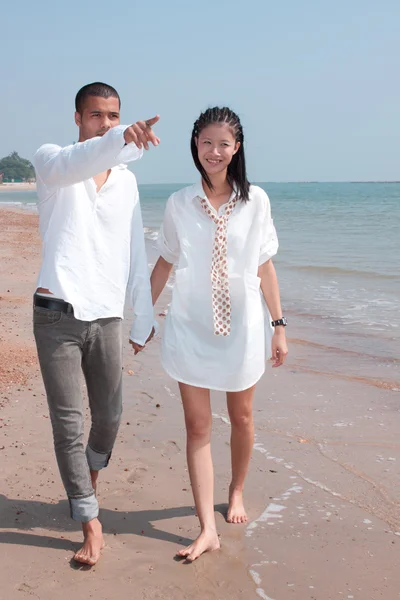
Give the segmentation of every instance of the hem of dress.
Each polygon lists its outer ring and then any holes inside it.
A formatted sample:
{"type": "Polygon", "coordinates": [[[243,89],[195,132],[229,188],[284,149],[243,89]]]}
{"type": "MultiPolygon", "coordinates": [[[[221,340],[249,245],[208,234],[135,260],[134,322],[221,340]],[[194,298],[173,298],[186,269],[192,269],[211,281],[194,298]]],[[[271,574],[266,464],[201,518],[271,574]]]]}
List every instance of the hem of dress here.
{"type": "Polygon", "coordinates": [[[244,391],[256,385],[261,378],[265,372],[265,367],[261,374],[257,378],[257,379],[248,385],[239,389],[231,389],[216,387],[212,386],[212,387],[203,386],[195,384],[172,375],[163,363],[162,365],[167,374],[173,379],[178,382],[195,387],[206,389],[213,391],[228,392],[239,392],[244,391]]]}

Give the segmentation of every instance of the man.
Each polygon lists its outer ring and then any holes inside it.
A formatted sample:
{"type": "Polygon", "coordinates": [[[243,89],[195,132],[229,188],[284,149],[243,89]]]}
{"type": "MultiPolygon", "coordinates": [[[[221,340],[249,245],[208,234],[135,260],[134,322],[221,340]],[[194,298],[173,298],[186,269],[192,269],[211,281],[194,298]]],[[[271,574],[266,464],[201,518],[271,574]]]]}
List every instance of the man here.
{"type": "Polygon", "coordinates": [[[121,326],[125,297],[129,297],[135,315],[129,340],[136,354],[153,335],[153,311],[141,214],[136,179],[123,163],[138,159],[151,142],[156,147],[160,142],[152,130],[159,116],[127,126],[120,126],[120,98],[115,89],[103,83],[93,83],[83,87],[76,96],[75,121],[79,129],[79,143],[63,148],[52,144],[41,146],[34,156],[39,204],[40,230],[43,242],[42,263],[34,299],[34,334],[51,417],[56,455],[62,479],[69,499],[72,518],[81,522],[84,535],[84,546],[74,555],[77,561],[91,565],[95,564],[104,545],[101,525],[98,519],[98,504],[95,494],[98,472],[108,464],[119,426],[122,407],[122,343],[121,326]],[[85,375],[92,420],[86,452],[83,443],[83,414],[80,377],[81,369],[85,375]]]}

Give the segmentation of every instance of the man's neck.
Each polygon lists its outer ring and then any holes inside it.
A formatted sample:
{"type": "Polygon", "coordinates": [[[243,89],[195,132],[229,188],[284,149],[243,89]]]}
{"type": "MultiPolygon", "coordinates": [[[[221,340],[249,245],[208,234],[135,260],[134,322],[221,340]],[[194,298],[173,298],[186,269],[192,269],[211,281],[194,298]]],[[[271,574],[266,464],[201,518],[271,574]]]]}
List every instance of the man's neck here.
{"type": "Polygon", "coordinates": [[[108,170],[97,175],[93,177],[93,179],[96,185],[96,192],[98,193],[104,185],[108,179],[109,176],[111,172],[111,169],[108,170]]]}

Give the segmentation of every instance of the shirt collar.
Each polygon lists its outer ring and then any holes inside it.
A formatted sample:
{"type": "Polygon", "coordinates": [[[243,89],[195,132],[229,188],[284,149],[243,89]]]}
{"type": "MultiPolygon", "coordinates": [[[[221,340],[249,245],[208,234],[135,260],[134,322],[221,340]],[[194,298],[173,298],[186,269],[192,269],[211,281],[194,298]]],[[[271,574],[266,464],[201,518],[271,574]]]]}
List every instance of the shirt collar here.
{"type": "Polygon", "coordinates": [[[206,198],[206,194],[203,187],[202,182],[200,179],[199,181],[192,186],[191,193],[192,199],[201,198],[206,198]]]}

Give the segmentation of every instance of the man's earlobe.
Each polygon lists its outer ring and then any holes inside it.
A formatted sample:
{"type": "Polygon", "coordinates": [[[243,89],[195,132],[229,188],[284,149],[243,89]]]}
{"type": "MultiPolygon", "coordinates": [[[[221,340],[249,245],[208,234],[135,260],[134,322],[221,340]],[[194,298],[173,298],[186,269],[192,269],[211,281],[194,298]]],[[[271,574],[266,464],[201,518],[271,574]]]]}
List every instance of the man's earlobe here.
{"type": "Polygon", "coordinates": [[[75,113],[75,122],[78,127],[80,127],[82,123],[81,118],[81,117],[80,113],[76,112],[75,113]]]}

